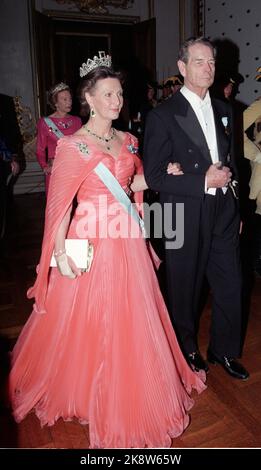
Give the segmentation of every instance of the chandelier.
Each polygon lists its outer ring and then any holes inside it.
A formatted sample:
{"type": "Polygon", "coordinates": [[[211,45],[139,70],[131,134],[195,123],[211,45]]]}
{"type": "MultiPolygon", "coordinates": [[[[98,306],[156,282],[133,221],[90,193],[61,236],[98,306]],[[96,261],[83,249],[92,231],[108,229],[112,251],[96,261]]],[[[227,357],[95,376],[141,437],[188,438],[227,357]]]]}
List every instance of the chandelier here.
{"type": "Polygon", "coordinates": [[[55,0],[59,4],[72,4],[76,6],[80,11],[90,14],[107,14],[108,10],[105,6],[112,6],[117,8],[121,8],[125,9],[131,6],[134,2],[134,0],[55,0]]]}

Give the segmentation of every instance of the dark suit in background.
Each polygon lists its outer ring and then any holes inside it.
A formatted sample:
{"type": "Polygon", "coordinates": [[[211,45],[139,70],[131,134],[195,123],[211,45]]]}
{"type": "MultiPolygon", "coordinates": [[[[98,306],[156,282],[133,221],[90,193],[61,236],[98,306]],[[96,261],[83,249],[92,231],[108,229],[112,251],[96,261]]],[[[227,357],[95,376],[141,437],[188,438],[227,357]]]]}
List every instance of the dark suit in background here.
{"type": "Polygon", "coordinates": [[[0,94],[0,252],[4,250],[1,242],[5,234],[10,208],[9,204],[12,199],[12,191],[15,178],[13,177],[19,172],[19,166],[18,162],[22,155],[22,140],[17,120],[13,98],[4,94],[0,94]],[[13,174],[12,178],[9,177],[13,174]]]}

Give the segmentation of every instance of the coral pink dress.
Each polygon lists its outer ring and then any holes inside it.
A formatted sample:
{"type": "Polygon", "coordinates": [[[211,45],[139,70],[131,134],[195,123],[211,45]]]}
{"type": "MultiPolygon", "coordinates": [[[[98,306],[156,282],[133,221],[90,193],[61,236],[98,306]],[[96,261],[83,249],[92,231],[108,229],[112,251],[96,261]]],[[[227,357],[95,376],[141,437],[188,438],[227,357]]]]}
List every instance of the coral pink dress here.
{"type": "MultiPolygon", "coordinates": [[[[37,141],[36,156],[39,163],[42,169],[46,168],[48,166],[48,162],[52,162],[55,156],[55,154],[58,138],[54,132],[49,128],[44,119],[45,118],[40,118],[37,124],[37,141]]],[[[54,117],[50,117],[50,118],[58,129],[61,131],[64,136],[71,135],[81,128],[82,124],[81,120],[78,116],[68,115],[61,118],[54,117]]],[[[48,192],[50,180],[50,174],[45,175],[46,195],[48,192]]]]}
{"type": "Polygon", "coordinates": [[[190,395],[193,388],[200,392],[205,389],[205,376],[193,372],[187,364],[179,348],[144,239],[140,236],[132,238],[122,236],[115,238],[113,229],[107,237],[94,231],[101,224],[103,231],[108,219],[112,227],[115,220],[115,212],[106,209],[104,204],[115,205],[118,221],[127,222],[130,216],[114,198],[93,170],[99,161],[104,163],[116,177],[124,189],[130,176],[141,167],[138,157],[130,151],[136,144],[135,138],[127,133],[117,160],[110,155],[97,149],[87,137],[70,136],[60,139],[54,164],[46,213],[46,224],[41,257],[36,283],[28,292],[29,297],[35,296],[34,310],[23,329],[12,353],[12,369],[10,375],[10,394],[16,421],[20,421],[33,409],[43,425],[52,425],[61,417],[65,420],[77,419],[83,424],[89,423],[90,446],[94,448],[169,447],[176,436],[180,435],[189,424],[188,410],[192,407],[193,401],[190,395]],[[72,280],[60,275],[56,267],[49,272],[49,261],[53,248],[56,231],[76,192],[79,204],[69,229],[69,237],[76,238],[87,232],[95,246],[93,263],[90,272],[72,280]],[[87,201],[91,203],[92,211],[88,209],[87,201]]]}

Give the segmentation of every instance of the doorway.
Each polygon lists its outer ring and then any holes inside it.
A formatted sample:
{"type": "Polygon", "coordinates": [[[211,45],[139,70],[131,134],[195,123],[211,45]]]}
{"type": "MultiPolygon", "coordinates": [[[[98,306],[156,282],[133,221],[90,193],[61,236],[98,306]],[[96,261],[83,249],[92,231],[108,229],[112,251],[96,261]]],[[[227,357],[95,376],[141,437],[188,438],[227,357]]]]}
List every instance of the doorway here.
{"type": "Polygon", "coordinates": [[[156,25],[155,18],[140,23],[138,17],[125,17],[120,22],[112,18],[110,22],[107,15],[106,22],[101,18],[97,21],[97,16],[92,20],[89,15],[82,15],[79,20],[79,14],[76,19],[73,13],[59,18],[56,11],[43,14],[34,12],[34,24],[36,51],[36,80],[38,87],[39,115],[43,116],[49,113],[47,101],[47,91],[54,84],[61,81],[68,83],[72,90],[74,98],[73,113],[77,115],[79,110],[76,95],[79,79],[79,68],[81,64],[101,50],[112,55],[113,64],[114,68],[123,72],[126,98],[130,104],[130,108],[135,109],[144,92],[146,81],[155,79],[156,71],[156,25]]]}

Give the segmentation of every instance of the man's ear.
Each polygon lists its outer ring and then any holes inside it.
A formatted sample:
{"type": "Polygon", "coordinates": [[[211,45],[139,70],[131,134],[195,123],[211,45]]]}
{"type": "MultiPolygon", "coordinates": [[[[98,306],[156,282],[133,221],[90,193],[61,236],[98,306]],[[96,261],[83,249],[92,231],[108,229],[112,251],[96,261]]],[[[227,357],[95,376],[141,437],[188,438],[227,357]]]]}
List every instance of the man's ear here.
{"type": "Polygon", "coordinates": [[[177,63],[179,70],[180,74],[184,77],[186,76],[186,66],[184,62],[180,60],[179,59],[177,63]]]}

